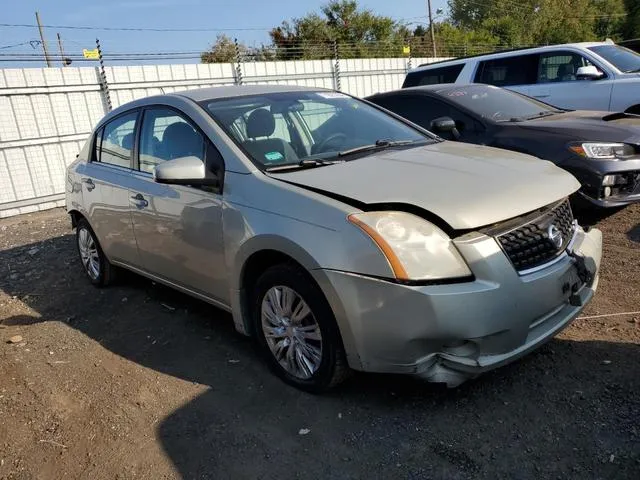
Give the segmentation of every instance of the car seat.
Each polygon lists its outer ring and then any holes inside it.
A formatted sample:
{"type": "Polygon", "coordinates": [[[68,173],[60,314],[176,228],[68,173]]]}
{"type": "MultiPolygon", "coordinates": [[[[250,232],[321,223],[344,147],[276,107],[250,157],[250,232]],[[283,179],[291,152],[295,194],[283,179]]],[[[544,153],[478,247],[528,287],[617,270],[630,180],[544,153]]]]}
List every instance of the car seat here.
{"type": "Polygon", "coordinates": [[[264,138],[273,135],[275,128],[275,119],[272,113],[264,107],[253,111],[248,117],[246,128],[248,140],[242,143],[246,150],[258,161],[265,164],[274,163],[285,163],[297,161],[299,158],[289,143],[280,138],[264,138]]]}

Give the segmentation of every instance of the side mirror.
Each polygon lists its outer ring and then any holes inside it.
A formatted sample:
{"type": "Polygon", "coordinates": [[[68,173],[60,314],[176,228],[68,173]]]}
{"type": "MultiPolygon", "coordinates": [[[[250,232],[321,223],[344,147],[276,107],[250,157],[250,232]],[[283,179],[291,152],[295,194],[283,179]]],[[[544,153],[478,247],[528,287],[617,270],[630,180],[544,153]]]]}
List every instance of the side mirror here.
{"type": "Polygon", "coordinates": [[[451,133],[456,140],[461,136],[458,130],[455,122],[452,118],[448,117],[439,117],[430,122],[430,130],[431,130],[437,133],[451,133]]]}
{"type": "Polygon", "coordinates": [[[197,157],[193,156],[188,156],[166,161],[156,166],[154,170],[154,179],[156,183],[185,185],[210,186],[218,186],[220,182],[217,176],[206,169],[203,161],[197,157]]]}
{"type": "Polygon", "coordinates": [[[598,67],[591,65],[587,66],[579,67],[576,73],[576,78],[586,80],[593,80],[601,78],[605,75],[596,68],[598,67]]]}

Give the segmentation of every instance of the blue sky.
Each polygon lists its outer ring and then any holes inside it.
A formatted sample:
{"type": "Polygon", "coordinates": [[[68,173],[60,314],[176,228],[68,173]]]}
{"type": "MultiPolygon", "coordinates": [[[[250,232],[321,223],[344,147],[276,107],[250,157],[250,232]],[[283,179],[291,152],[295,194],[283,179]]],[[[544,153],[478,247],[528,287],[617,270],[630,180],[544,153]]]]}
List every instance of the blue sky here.
{"type": "MultiPolygon", "coordinates": [[[[268,29],[279,24],[282,20],[303,16],[308,12],[317,11],[326,1],[308,0],[116,0],[97,2],[82,0],[21,0],[12,3],[11,8],[4,8],[0,19],[0,23],[19,24],[35,24],[35,10],[39,11],[44,25],[59,25],[160,28],[206,28],[217,29],[250,45],[269,42],[268,29]]],[[[46,28],[45,34],[51,49],[57,52],[56,33],[61,34],[66,52],[80,54],[83,48],[94,48],[96,36],[100,38],[105,52],[202,51],[216,38],[216,32],[121,32],[70,30],[46,28]]],[[[426,22],[426,0],[360,0],[359,4],[377,13],[412,22],[426,22]]],[[[0,53],[21,52],[38,53],[29,45],[13,48],[1,48],[6,46],[39,39],[37,28],[0,27],[0,53]]],[[[446,8],[446,0],[433,0],[432,9],[446,8]]],[[[43,66],[36,62],[30,66],[43,66]]],[[[0,67],[10,66],[3,62],[0,67]]]]}

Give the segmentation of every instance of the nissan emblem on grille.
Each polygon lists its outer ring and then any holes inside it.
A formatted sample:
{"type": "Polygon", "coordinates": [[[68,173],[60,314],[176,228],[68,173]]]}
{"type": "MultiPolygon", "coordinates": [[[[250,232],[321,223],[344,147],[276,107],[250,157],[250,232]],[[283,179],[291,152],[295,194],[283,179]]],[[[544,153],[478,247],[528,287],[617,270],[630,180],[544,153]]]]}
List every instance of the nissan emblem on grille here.
{"type": "Polygon", "coordinates": [[[555,205],[549,206],[520,219],[520,223],[514,227],[513,220],[503,232],[495,231],[493,233],[514,266],[519,272],[526,271],[548,263],[563,253],[569,244],[574,233],[574,227],[573,216],[569,202],[566,200],[555,205]]]}
{"type": "Polygon", "coordinates": [[[557,228],[555,224],[551,224],[547,229],[547,233],[548,237],[551,241],[558,249],[562,246],[563,242],[563,238],[562,233],[558,227],[557,228]]]}

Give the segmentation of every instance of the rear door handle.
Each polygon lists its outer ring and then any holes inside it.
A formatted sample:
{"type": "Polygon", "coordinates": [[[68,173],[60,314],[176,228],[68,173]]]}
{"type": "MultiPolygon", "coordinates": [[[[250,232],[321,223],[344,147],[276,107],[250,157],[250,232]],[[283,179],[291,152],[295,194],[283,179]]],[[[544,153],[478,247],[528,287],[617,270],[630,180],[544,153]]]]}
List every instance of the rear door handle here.
{"type": "Polygon", "coordinates": [[[144,198],[142,194],[139,193],[131,197],[131,203],[135,205],[136,207],[140,208],[144,208],[148,206],[148,201],[144,198]]]}
{"type": "Polygon", "coordinates": [[[543,94],[539,95],[534,95],[535,98],[546,98],[550,96],[549,94],[543,94]]]}
{"type": "Polygon", "coordinates": [[[88,191],[92,191],[95,187],[95,185],[92,179],[90,178],[83,178],[82,181],[85,184],[88,191]]]}

